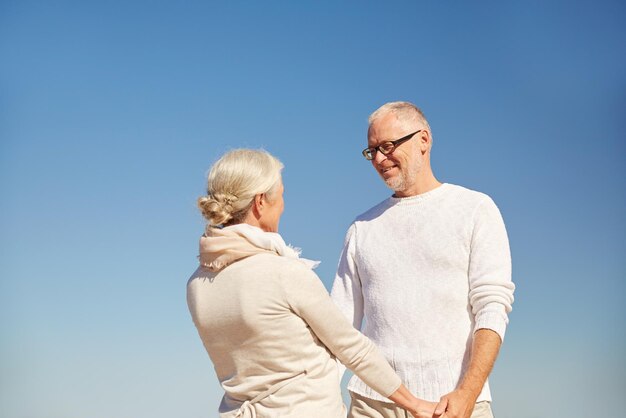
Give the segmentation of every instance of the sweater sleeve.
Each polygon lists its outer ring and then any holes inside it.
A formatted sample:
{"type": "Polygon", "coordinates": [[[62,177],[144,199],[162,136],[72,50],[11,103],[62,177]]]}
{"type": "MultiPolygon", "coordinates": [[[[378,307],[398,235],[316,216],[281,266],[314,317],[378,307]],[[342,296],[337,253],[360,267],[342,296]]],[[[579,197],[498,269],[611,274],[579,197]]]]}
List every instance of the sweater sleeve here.
{"type": "Polygon", "coordinates": [[[345,237],[344,246],[340,259],[334,282],[331,291],[331,298],[345,317],[351,322],[356,329],[360,329],[362,322],[364,313],[363,308],[363,298],[361,284],[354,258],[356,241],[355,237],[356,231],[356,225],[352,224],[345,237]]]}
{"type": "Polygon", "coordinates": [[[350,324],[332,301],[323,285],[317,276],[310,270],[300,270],[297,277],[286,278],[283,282],[288,302],[294,312],[304,320],[319,339],[338,359],[358,376],[367,384],[383,396],[387,397],[397,390],[401,384],[400,379],[373,343],[350,324]]]}
{"type": "Polygon", "coordinates": [[[511,279],[511,259],[508,239],[504,223],[499,210],[491,198],[487,197],[475,210],[470,252],[469,275],[469,299],[475,321],[474,332],[483,328],[490,329],[498,333],[503,341],[508,321],[508,314],[512,309],[514,285],[511,279]]]}

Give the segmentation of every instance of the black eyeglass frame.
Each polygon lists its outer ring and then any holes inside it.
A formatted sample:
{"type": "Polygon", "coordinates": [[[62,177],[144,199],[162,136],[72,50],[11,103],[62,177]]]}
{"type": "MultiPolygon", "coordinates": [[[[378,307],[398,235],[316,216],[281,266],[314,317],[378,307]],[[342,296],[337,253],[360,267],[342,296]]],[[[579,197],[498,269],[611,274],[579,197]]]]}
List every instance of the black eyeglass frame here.
{"type": "Polygon", "coordinates": [[[397,147],[403,143],[409,140],[418,133],[423,131],[423,129],[420,129],[401,138],[391,141],[387,141],[375,147],[367,148],[362,151],[362,155],[369,161],[374,160],[375,156],[374,152],[380,152],[384,155],[388,155],[394,152],[397,147]],[[389,149],[386,151],[383,149],[385,148],[389,149]],[[389,144],[391,144],[391,148],[389,148],[389,144]]]}

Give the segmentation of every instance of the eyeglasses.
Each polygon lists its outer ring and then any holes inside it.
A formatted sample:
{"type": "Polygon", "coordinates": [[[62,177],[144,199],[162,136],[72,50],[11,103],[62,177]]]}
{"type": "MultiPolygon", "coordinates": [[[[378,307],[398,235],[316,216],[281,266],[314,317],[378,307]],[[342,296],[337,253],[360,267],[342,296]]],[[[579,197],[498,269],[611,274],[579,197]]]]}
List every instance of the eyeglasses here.
{"type": "Polygon", "coordinates": [[[368,160],[372,160],[375,156],[375,152],[380,151],[383,155],[387,155],[391,153],[395,150],[397,146],[409,140],[416,134],[422,131],[422,128],[401,138],[396,140],[384,142],[376,147],[367,148],[362,151],[363,156],[368,160]]]}

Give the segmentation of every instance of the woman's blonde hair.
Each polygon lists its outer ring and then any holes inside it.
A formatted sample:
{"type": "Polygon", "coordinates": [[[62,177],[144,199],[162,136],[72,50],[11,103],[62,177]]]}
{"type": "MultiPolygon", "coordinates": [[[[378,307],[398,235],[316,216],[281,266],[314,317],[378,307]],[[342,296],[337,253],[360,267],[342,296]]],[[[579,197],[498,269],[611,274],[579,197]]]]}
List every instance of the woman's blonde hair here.
{"type": "Polygon", "coordinates": [[[198,199],[197,203],[200,210],[210,226],[215,226],[242,223],[251,207],[254,197],[258,194],[266,193],[270,199],[281,178],[281,171],[284,166],[280,161],[265,150],[237,149],[226,153],[212,166],[208,176],[207,196],[203,196],[198,199]]]}

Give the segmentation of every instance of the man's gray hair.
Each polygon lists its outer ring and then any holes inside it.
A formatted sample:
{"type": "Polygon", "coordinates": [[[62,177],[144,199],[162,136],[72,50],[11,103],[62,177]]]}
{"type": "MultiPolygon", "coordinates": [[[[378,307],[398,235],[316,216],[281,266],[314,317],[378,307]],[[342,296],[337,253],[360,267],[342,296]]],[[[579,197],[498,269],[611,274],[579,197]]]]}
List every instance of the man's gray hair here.
{"type": "Polygon", "coordinates": [[[394,114],[399,121],[404,124],[419,123],[425,126],[430,131],[430,127],[422,111],[416,106],[409,102],[398,101],[394,102],[390,102],[383,105],[371,114],[368,119],[368,124],[371,126],[374,121],[387,114],[390,113],[394,114]]]}

